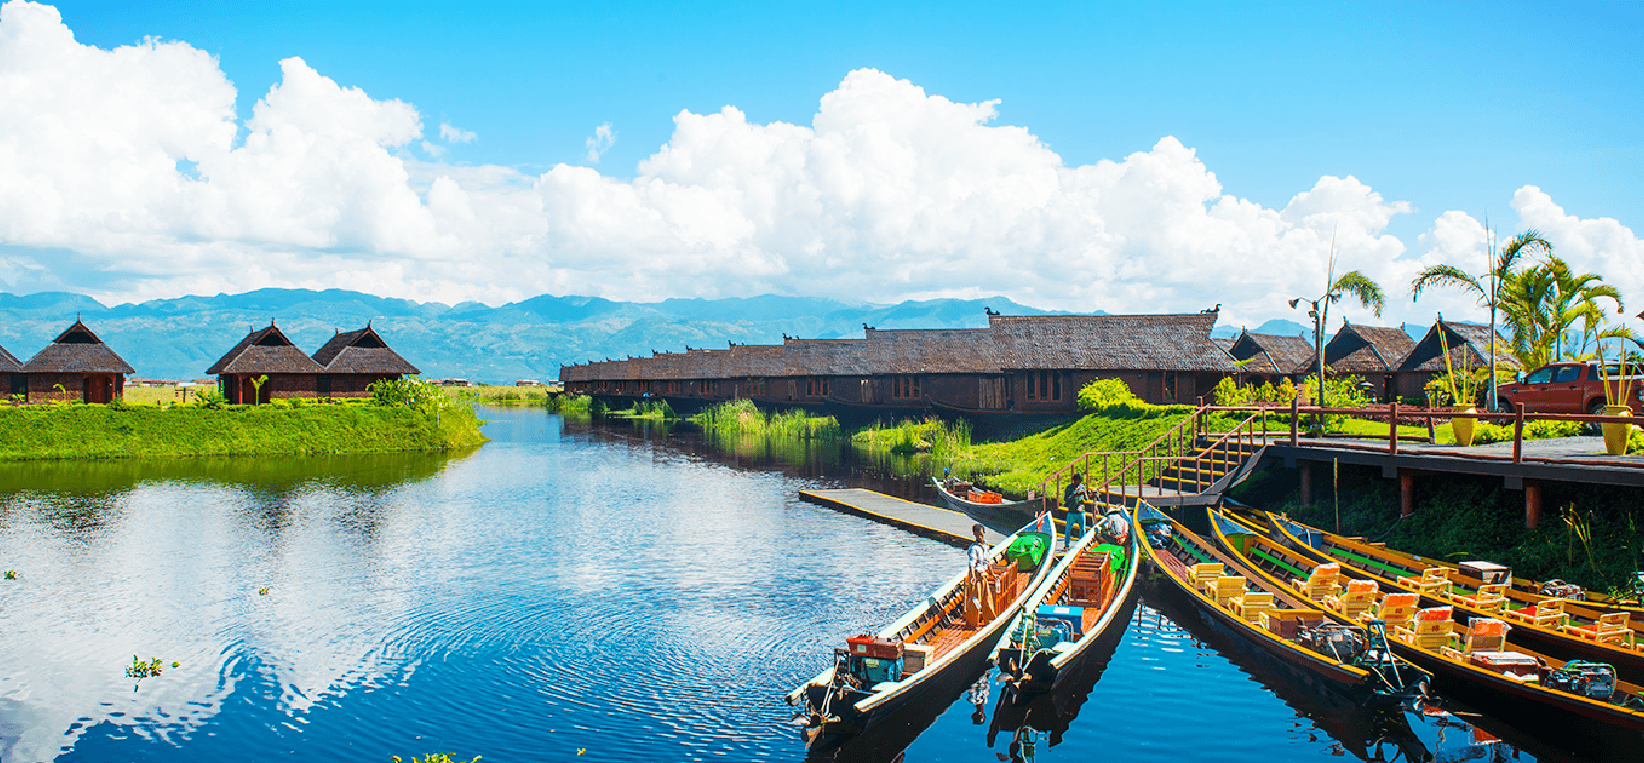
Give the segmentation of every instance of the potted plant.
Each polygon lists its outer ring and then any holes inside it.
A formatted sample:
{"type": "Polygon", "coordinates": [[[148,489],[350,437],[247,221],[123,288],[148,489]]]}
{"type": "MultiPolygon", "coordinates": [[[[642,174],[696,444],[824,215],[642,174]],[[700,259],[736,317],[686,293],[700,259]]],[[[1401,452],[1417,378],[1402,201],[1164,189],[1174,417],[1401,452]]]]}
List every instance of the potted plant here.
{"type": "MultiPolygon", "coordinates": [[[[1443,395],[1448,397],[1453,412],[1469,414],[1477,412],[1475,403],[1479,382],[1478,375],[1467,361],[1471,359],[1464,354],[1462,367],[1458,369],[1452,361],[1447,340],[1447,331],[1439,330],[1439,338],[1447,375],[1440,385],[1443,395]]],[[[1450,419],[1450,425],[1457,445],[1465,447],[1473,444],[1477,420],[1468,416],[1450,419]]]]}
{"type": "MultiPolygon", "coordinates": [[[[1628,402],[1633,391],[1633,383],[1636,377],[1631,373],[1624,346],[1617,352],[1621,362],[1615,367],[1615,376],[1611,375],[1611,367],[1601,362],[1601,385],[1606,397],[1605,415],[1630,417],[1633,413],[1628,402]]],[[[1601,425],[1607,453],[1611,455],[1620,455],[1626,452],[1630,423],[1605,423],[1601,425]]],[[[1637,371],[1637,367],[1631,367],[1631,371],[1637,371]]]]}

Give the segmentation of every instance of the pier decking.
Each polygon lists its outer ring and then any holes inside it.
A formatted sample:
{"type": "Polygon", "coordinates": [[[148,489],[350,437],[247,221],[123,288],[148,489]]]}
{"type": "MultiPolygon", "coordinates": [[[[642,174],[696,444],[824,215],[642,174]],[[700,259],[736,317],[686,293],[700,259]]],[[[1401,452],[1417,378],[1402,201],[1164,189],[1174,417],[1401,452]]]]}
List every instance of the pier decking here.
{"type": "MultiPolygon", "coordinates": [[[[800,498],[805,501],[901,528],[922,536],[942,541],[954,546],[965,547],[972,543],[971,527],[977,521],[962,513],[897,498],[867,489],[851,488],[800,491],[800,498]]],[[[1000,543],[1006,536],[988,528],[985,537],[990,545],[1000,543]]]]}

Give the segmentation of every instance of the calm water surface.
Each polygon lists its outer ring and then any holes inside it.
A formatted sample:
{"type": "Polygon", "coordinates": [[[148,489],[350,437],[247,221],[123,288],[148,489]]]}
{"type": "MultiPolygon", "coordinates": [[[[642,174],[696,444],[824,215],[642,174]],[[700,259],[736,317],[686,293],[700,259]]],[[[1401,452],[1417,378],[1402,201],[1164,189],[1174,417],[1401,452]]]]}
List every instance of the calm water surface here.
{"type": "MultiPolygon", "coordinates": [[[[487,446],[468,454],[289,460],[242,459],[0,465],[0,569],[17,569],[21,578],[0,582],[0,761],[373,761],[443,750],[488,761],[597,760],[798,760],[805,756],[780,695],[823,668],[831,645],[900,614],[964,562],[958,549],[797,501],[799,489],[855,483],[912,493],[918,480],[832,452],[738,451],[718,457],[699,442],[649,431],[571,424],[537,410],[490,410],[487,446]],[[127,678],[133,655],[165,663],[160,676],[127,678]]],[[[1408,713],[1379,717],[1345,708],[1248,656],[1199,623],[1174,598],[1150,592],[1131,615],[1129,628],[1072,692],[995,716],[992,687],[980,683],[981,723],[969,693],[914,710],[897,727],[841,751],[842,758],[993,762],[1010,753],[1013,733],[1042,760],[1218,760],[1248,763],[1347,757],[1385,760],[1562,759],[1498,741],[1455,718],[1408,713]]]]}

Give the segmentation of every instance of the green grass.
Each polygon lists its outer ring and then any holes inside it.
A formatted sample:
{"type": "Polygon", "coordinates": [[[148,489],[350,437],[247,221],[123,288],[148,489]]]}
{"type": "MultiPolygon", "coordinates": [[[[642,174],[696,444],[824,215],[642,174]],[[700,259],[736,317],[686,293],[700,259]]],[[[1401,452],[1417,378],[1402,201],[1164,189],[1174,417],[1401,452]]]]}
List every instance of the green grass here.
{"type": "Polygon", "coordinates": [[[128,405],[42,405],[0,408],[0,460],[65,459],[97,459],[160,456],[355,454],[359,453],[448,450],[476,446],[484,442],[471,407],[459,405],[447,406],[436,415],[408,407],[371,405],[363,402],[331,405],[311,403],[216,407],[128,405]]]}
{"type": "Polygon", "coordinates": [[[665,400],[638,402],[626,410],[607,411],[605,415],[610,417],[619,418],[656,420],[661,421],[672,421],[679,418],[677,414],[665,400]]]}
{"type": "MultiPolygon", "coordinates": [[[[1014,441],[973,445],[957,454],[952,465],[956,471],[1014,495],[1023,495],[1051,474],[1087,452],[1113,452],[1138,450],[1181,423],[1194,409],[1189,406],[1151,406],[1131,404],[1110,407],[1065,424],[1014,441]]],[[[1219,418],[1212,423],[1231,426],[1219,418]]],[[[1115,459],[1114,468],[1122,465],[1115,459]]]]}
{"type": "Polygon", "coordinates": [[[813,417],[801,408],[769,413],[761,410],[750,400],[734,400],[714,405],[688,419],[709,435],[728,436],[746,436],[753,435],[793,439],[836,439],[842,434],[838,421],[833,416],[813,417]]]}

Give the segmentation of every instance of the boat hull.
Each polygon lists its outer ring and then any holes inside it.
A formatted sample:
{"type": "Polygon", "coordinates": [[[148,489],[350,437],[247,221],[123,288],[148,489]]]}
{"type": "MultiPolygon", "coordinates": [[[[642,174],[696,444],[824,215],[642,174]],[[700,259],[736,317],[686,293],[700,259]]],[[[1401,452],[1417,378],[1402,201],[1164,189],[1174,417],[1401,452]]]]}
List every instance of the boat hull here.
{"type": "Polygon", "coordinates": [[[979,503],[960,498],[944,488],[934,477],[931,484],[944,507],[966,515],[984,524],[994,528],[1017,528],[1030,522],[1044,510],[1044,499],[993,504],[979,503]]]}

